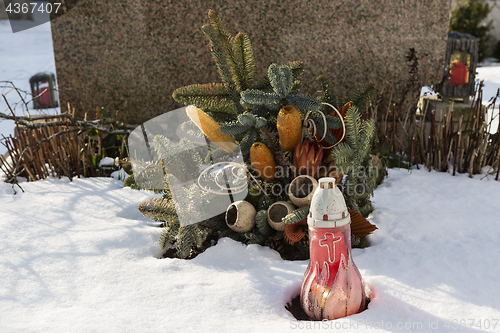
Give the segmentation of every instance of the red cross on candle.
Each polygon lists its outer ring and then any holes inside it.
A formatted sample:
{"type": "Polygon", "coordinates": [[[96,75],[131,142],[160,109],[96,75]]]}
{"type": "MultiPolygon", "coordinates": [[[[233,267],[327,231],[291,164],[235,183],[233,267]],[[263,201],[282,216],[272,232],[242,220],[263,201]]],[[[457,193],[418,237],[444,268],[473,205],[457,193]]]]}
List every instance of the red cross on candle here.
{"type": "Polygon", "coordinates": [[[319,245],[323,247],[327,247],[328,255],[328,261],[332,264],[335,260],[335,243],[340,241],[343,238],[340,236],[336,236],[335,237],[333,233],[325,233],[323,239],[319,240],[319,245]]]}

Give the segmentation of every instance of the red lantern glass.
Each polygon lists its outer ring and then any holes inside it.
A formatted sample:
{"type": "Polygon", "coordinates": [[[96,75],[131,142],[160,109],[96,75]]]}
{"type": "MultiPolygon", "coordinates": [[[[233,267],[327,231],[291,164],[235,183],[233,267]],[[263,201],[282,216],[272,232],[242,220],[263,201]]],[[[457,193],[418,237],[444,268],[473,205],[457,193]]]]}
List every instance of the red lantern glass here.
{"type": "Polygon", "coordinates": [[[45,72],[43,73],[38,73],[30,78],[30,84],[32,92],[33,98],[33,109],[54,108],[58,106],[58,100],[57,91],[55,88],[57,84],[56,83],[55,75],[52,73],[45,72]]]}
{"type": "Polygon", "coordinates": [[[341,192],[335,185],[335,178],[323,178],[319,180],[320,184],[313,197],[308,218],[310,251],[310,261],[303,280],[300,297],[302,306],[307,315],[314,320],[332,320],[361,312],[365,306],[365,294],[361,276],[351,257],[351,247],[350,216],[341,192]]]}

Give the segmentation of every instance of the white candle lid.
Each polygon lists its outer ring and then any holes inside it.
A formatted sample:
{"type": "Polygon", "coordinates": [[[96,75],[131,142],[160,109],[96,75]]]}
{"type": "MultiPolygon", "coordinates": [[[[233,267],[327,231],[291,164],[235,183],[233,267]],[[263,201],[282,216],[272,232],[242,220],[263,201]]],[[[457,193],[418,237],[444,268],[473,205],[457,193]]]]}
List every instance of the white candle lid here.
{"type": "Polygon", "coordinates": [[[307,221],[309,226],[314,227],[325,227],[323,228],[339,227],[348,224],[350,221],[350,215],[343,196],[340,190],[335,184],[335,178],[327,177],[319,179],[319,185],[314,193],[311,203],[307,221]]]}

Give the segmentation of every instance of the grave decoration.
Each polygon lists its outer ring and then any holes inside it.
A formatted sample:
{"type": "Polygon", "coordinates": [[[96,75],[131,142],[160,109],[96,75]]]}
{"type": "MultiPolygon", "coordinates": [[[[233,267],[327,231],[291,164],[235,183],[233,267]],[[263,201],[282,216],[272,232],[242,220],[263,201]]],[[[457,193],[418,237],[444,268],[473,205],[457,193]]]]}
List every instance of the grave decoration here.
{"type": "Polygon", "coordinates": [[[36,109],[49,108],[53,108],[58,107],[58,101],[57,90],[55,89],[57,85],[54,73],[40,72],[31,77],[30,80],[31,91],[33,96],[33,108],[36,109]]]}
{"type": "Polygon", "coordinates": [[[475,82],[475,76],[478,58],[479,39],[471,35],[458,32],[449,32],[446,49],[444,73],[442,82],[436,85],[436,91],[439,92],[444,100],[448,101],[449,98],[462,98],[468,101],[470,96],[474,96],[475,82]]]}
{"type": "Polygon", "coordinates": [[[332,320],[355,314],[364,310],[366,297],[360,273],[353,261],[351,254],[350,215],[342,194],[335,184],[336,180],[332,178],[320,178],[319,186],[314,193],[311,204],[311,208],[307,218],[307,223],[309,227],[310,251],[310,261],[303,278],[300,296],[302,308],[309,317],[314,320],[332,320]]]}
{"type": "Polygon", "coordinates": [[[195,84],[179,88],[173,92],[173,99],[187,107],[172,111],[149,121],[132,133],[129,139],[132,158],[139,153],[134,151],[134,137],[143,146],[149,147],[143,159],[132,160],[134,176],[127,181],[140,187],[160,190],[164,196],[147,199],[137,207],[146,216],[161,223],[164,229],[159,243],[167,256],[192,258],[222,237],[229,237],[247,244],[266,245],[276,250],[286,259],[309,259],[309,245],[306,221],[312,197],[320,177],[333,177],[337,186],[342,188],[352,221],[352,242],[354,246],[366,246],[366,236],[377,228],[365,219],[373,209],[370,198],[376,186],[376,174],[370,149],[374,131],[374,120],[363,120],[362,115],[375,89],[372,84],[365,84],[351,96],[349,101],[338,104],[333,92],[333,85],[323,76],[318,77],[322,88],[319,96],[301,95],[299,79],[305,65],[297,60],[283,65],[271,64],[268,68],[266,77],[256,80],[254,54],[248,36],[241,32],[234,36],[230,35],[215,12],[209,11],[210,23],[202,27],[222,81],[218,83],[195,84]]]}

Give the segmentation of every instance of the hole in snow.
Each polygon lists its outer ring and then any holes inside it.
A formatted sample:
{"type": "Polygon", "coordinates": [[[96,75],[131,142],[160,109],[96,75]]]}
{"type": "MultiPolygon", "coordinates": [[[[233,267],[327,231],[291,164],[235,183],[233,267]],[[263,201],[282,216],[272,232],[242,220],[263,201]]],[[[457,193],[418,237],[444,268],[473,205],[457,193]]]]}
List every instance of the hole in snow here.
{"type": "MultiPolygon", "coordinates": [[[[285,308],[293,315],[296,320],[305,321],[312,321],[303,309],[300,303],[300,293],[292,298],[290,302],[286,304],[285,308]]],[[[364,311],[368,309],[368,306],[372,299],[374,298],[375,294],[371,286],[366,284],[364,284],[366,298],[364,311]]]]}

